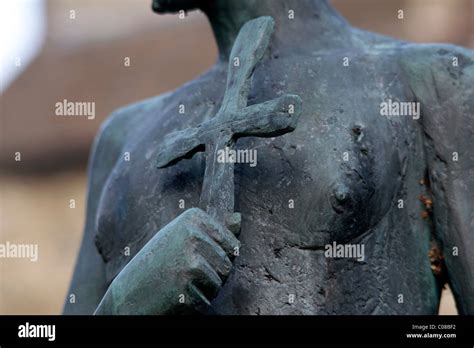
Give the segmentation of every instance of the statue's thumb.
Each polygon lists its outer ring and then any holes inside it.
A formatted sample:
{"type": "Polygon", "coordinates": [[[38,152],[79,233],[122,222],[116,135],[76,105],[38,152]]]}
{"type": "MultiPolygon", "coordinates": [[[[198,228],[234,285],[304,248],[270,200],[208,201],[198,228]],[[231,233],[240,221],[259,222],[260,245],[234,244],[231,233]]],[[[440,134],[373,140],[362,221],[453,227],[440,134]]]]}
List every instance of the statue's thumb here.
{"type": "Polygon", "coordinates": [[[225,223],[227,228],[236,236],[240,235],[241,225],[241,214],[236,212],[233,213],[228,215],[225,223]]]}

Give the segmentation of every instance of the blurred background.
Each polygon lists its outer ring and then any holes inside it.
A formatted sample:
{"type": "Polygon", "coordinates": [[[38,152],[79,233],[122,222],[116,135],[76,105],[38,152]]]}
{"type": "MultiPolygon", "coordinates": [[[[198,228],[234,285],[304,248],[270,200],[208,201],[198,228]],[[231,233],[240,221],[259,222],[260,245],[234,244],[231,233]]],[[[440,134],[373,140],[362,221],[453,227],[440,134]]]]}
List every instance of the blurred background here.
{"type": "MultiPolygon", "coordinates": [[[[87,160],[93,138],[103,120],[117,107],[171,90],[198,76],[213,64],[217,56],[217,51],[209,25],[204,15],[198,12],[189,13],[185,21],[175,15],[159,16],[151,12],[151,0],[0,0],[0,93],[0,243],[39,244],[39,260],[35,263],[25,259],[0,259],[0,314],[60,314],[80,244],[84,222],[87,160]],[[54,117],[55,104],[65,99],[72,101],[92,101],[96,102],[95,119],[54,117]],[[21,161],[15,161],[15,152],[21,152],[21,161]],[[70,208],[70,199],[76,200],[75,208],[70,208]],[[126,58],[130,58],[130,67],[123,64],[126,58]]],[[[474,0],[332,0],[333,5],[355,26],[402,39],[420,42],[444,42],[474,48],[474,0]],[[397,19],[398,9],[404,10],[404,20],[397,19]]],[[[456,314],[451,294],[448,289],[444,293],[440,314],[456,314]]]]}

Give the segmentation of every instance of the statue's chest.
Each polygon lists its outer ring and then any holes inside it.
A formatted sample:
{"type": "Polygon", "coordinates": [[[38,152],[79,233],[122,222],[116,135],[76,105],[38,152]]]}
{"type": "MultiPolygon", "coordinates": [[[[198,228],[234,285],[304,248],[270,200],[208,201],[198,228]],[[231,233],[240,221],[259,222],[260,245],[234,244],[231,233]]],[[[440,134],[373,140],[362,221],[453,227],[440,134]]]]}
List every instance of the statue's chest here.
{"type": "MultiPolygon", "coordinates": [[[[240,139],[235,146],[235,210],[242,213],[243,221],[241,240],[252,250],[261,250],[273,242],[313,249],[333,240],[349,240],[365,232],[387,212],[399,185],[399,177],[405,163],[412,126],[408,119],[390,120],[380,115],[380,103],[374,98],[371,103],[356,96],[349,98],[340,92],[328,93],[329,80],[323,80],[315,87],[307,80],[302,85],[292,78],[293,82],[286,82],[285,91],[301,95],[303,102],[303,112],[296,130],[283,136],[265,139],[252,137],[240,139]]],[[[124,152],[130,152],[130,160],[120,159],[106,182],[99,206],[97,225],[97,244],[107,263],[107,276],[110,281],[154,234],[185,210],[199,205],[205,169],[205,154],[198,154],[169,168],[156,169],[156,161],[161,144],[151,133],[140,140],[124,145],[124,152]]],[[[279,92],[273,88],[269,88],[265,79],[257,77],[255,84],[260,92],[254,95],[251,102],[256,103],[274,98],[279,92]]]]}

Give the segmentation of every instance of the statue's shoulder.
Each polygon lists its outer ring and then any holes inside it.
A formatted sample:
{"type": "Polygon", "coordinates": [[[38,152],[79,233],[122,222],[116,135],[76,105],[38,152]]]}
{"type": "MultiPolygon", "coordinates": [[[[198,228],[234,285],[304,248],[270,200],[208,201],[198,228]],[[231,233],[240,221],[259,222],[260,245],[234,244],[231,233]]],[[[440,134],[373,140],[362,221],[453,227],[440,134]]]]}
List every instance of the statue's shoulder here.
{"type": "Polygon", "coordinates": [[[110,114],[101,125],[96,138],[96,142],[102,143],[102,145],[113,144],[117,145],[124,142],[127,138],[133,124],[139,124],[148,115],[150,110],[154,110],[159,109],[165,99],[169,97],[172,93],[166,93],[161,95],[160,95],[130,104],[117,109],[110,114]]]}
{"type": "Polygon", "coordinates": [[[184,102],[195,95],[200,95],[205,88],[211,88],[215,79],[225,77],[222,67],[218,66],[214,66],[208,71],[196,79],[186,83],[174,90],[163,94],[133,103],[119,108],[110,114],[102,124],[95,141],[102,146],[112,145],[117,148],[123,145],[138,132],[140,132],[140,127],[148,127],[159,122],[164,117],[166,117],[166,110],[173,106],[184,102]]]}
{"type": "Polygon", "coordinates": [[[376,33],[353,27],[351,29],[351,40],[352,46],[359,52],[363,54],[374,54],[380,56],[384,56],[388,57],[392,56],[397,53],[401,46],[405,44],[406,42],[399,40],[395,38],[376,33]]]}
{"type": "Polygon", "coordinates": [[[431,43],[427,44],[411,43],[405,43],[399,46],[399,62],[411,80],[423,80],[429,77],[434,78],[442,82],[448,82],[449,80],[458,79],[470,69],[469,75],[474,77],[474,50],[450,44],[445,44],[431,43]]]}
{"type": "Polygon", "coordinates": [[[417,98],[426,103],[440,105],[447,105],[445,102],[449,100],[454,101],[452,98],[472,98],[474,82],[474,51],[466,48],[448,44],[424,44],[406,43],[399,48],[398,60],[403,74],[417,98]]]}
{"type": "MultiPolygon", "coordinates": [[[[92,147],[89,163],[89,196],[98,198],[104,184],[117,159],[121,156],[122,150],[129,137],[130,128],[135,122],[139,122],[143,114],[139,112],[150,105],[155,105],[166,96],[163,95],[122,107],[111,113],[101,125],[95,137],[92,147]]],[[[87,214],[92,214],[96,213],[92,210],[87,214]]]]}
{"type": "Polygon", "coordinates": [[[352,39],[354,46],[364,52],[373,53],[390,57],[397,60],[404,68],[417,70],[425,73],[429,71],[438,69],[449,61],[462,68],[466,66],[474,64],[474,50],[452,44],[432,43],[416,43],[405,41],[355,28],[352,28],[352,39]]]}

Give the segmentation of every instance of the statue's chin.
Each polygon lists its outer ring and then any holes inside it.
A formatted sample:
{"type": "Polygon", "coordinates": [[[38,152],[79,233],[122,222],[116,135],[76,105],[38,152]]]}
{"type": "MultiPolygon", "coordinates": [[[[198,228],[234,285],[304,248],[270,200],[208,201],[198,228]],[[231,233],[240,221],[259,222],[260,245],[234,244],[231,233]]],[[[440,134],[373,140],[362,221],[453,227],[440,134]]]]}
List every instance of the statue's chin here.
{"type": "Polygon", "coordinates": [[[187,11],[195,9],[198,7],[198,0],[153,0],[152,4],[152,8],[154,12],[159,13],[175,13],[181,10],[187,11]]]}

